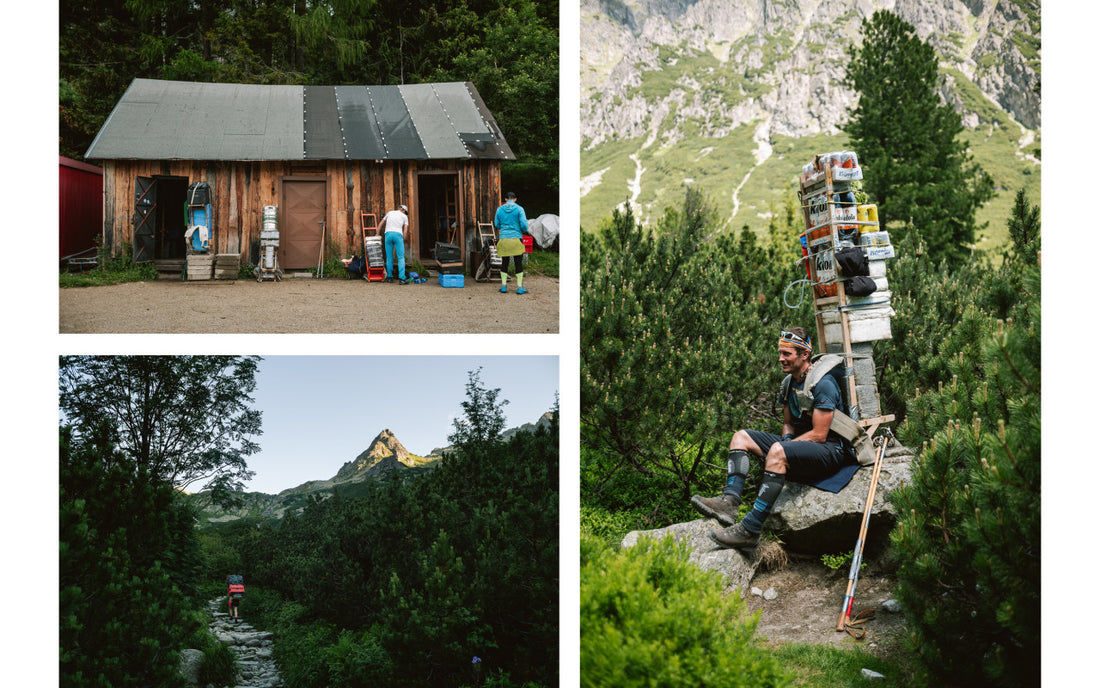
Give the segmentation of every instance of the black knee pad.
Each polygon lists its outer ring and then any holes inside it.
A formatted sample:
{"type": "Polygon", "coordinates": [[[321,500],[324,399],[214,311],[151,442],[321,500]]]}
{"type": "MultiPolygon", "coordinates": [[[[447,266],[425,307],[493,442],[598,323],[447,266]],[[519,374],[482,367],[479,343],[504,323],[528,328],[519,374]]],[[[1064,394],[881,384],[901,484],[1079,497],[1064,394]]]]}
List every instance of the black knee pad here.
{"type": "Polygon", "coordinates": [[[744,477],[748,476],[750,468],[750,462],[748,453],[743,450],[731,450],[729,454],[727,469],[728,475],[736,475],[744,477]]]}

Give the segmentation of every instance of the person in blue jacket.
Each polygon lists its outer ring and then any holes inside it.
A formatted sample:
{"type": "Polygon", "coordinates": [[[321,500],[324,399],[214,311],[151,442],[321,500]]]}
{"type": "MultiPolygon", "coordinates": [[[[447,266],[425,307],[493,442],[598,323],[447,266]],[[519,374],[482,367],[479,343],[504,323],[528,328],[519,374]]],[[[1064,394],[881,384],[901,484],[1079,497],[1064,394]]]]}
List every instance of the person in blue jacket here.
{"type": "Polygon", "coordinates": [[[523,236],[529,229],[524,209],[516,201],[516,193],[508,192],[505,197],[506,202],[497,209],[493,223],[499,234],[497,253],[502,259],[500,272],[502,281],[501,293],[507,293],[507,286],[509,263],[514,267],[519,296],[528,292],[523,286],[524,270],[526,259],[526,250],[522,240],[523,236]]]}

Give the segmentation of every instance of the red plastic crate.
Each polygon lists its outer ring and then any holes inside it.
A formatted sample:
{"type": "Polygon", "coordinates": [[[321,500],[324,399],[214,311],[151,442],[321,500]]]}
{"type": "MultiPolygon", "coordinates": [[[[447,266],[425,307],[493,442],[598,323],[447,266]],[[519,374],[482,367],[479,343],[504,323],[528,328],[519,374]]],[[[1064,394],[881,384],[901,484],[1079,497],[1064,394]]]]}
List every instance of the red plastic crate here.
{"type": "Polygon", "coordinates": [[[385,277],[385,267],[368,267],[366,277],[367,281],[383,281],[385,277]]]}

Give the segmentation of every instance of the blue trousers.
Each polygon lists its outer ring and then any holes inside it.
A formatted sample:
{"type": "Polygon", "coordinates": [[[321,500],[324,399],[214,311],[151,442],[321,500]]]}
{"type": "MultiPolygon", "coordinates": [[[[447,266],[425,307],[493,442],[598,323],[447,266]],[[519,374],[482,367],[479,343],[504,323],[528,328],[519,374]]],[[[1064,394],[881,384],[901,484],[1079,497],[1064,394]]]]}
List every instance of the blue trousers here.
{"type": "Polygon", "coordinates": [[[393,264],[394,257],[395,255],[398,266],[398,278],[402,280],[406,279],[405,270],[404,245],[403,235],[399,232],[386,232],[384,240],[385,244],[386,264],[386,269],[387,277],[394,277],[393,264]]]}

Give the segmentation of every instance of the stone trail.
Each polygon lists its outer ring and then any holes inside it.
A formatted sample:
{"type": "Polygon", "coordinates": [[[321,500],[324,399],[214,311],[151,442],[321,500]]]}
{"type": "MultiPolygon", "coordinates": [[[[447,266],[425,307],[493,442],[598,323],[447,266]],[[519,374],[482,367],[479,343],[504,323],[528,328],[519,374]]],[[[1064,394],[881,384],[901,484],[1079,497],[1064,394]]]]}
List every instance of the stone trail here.
{"type": "Polygon", "coordinates": [[[238,623],[233,623],[226,610],[226,601],[223,597],[214,599],[208,604],[213,616],[210,629],[217,639],[230,647],[237,655],[240,671],[236,688],[282,688],[283,682],[272,657],[274,641],[272,633],[258,630],[246,622],[243,616],[238,623]]]}

